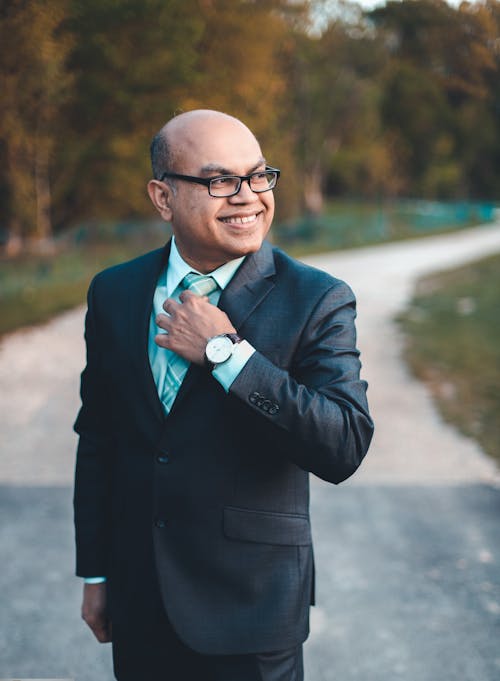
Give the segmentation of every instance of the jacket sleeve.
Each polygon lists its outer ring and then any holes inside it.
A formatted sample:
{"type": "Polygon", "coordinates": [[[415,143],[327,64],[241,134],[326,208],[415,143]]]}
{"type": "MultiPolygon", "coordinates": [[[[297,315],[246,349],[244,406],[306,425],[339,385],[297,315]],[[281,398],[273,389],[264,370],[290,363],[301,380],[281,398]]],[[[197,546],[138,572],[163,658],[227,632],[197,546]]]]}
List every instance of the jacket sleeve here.
{"type": "Polygon", "coordinates": [[[87,364],[81,376],[81,395],[82,405],[74,427],[79,436],[76,464],[74,496],[74,511],[77,557],[76,574],[83,577],[107,574],[109,548],[111,461],[113,447],[110,432],[109,411],[106,406],[109,395],[103,378],[96,325],[96,315],[94,301],[94,281],[89,288],[88,299],[88,308],[85,325],[85,337],[87,349],[87,364]]]}
{"type": "Polygon", "coordinates": [[[330,482],[338,483],[349,477],[359,466],[368,448],[373,432],[373,423],[369,415],[366,394],[367,383],[360,379],[359,353],[356,347],[356,334],[354,322],[356,314],[354,294],[346,284],[338,280],[320,299],[312,311],[305,325],[289,372],[278,367],[257,350],[248,361],[231,386],[230,391],[244,402],[270,424],[267,431],[278,449],[299,466],[330,482]]]}

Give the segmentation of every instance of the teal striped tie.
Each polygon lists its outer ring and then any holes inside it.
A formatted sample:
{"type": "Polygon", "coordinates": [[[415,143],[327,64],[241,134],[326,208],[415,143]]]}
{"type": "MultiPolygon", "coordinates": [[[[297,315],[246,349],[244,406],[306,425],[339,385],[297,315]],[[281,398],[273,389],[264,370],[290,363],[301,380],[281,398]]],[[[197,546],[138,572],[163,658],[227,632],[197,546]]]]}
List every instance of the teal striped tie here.
{"type": "MultiPolygon", "coordinates": [[[[166,368],[164,388],[161,399],[168,413],[172,406],[189,366],[189,362],[177,354],[172,353],[166,368]]],[[[180,285],[180,290],[189,290],[197,295],[204,296],[208,296],[218,288],[217,282],[210,276],[202,275],[191,272],[185,276],[180,285]]]]}
{"type": "Polygon", "coordinates": [[[183,279],[181,283],[182,289],[186,289],[191,291],[200,296],[207,296],[218,288],[217,282],[210,276],[197,274],[193,272],[189,272],[183,279]]]}

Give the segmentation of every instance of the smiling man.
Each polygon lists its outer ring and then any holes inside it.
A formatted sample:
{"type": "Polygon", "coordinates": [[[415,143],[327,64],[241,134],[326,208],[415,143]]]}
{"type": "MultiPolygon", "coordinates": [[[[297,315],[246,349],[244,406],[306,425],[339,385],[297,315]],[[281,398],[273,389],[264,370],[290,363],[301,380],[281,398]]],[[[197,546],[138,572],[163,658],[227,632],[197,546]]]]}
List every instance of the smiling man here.
{"type": "Polygon", "coordinates": [[[77,574],[85,578],[82,615],[100,642],[112,641],[115,676],[120,681],[302,681],[302,644],[307,636],[314,572],[309,515],[308,472],[337,484],[355,472],[367,451],[373,428],[366,402],[366,383],[359,378],[359,354],[355,346],[355,299],[347,284],[293,260],[265,240],[274,216],[273,190],[281,172],[267,164],[256,138],[242,122],[218,111],[198,110],[179,115],[167,123],[151,142],[153,178],[147,186],[150,198],[164,220],[171,223],[174,236],[165,247],[97,275],[89,289],[86,325],[87,365],[82,375],[82,407],[74,427],[80,436],[75,481],[77,574]]]}

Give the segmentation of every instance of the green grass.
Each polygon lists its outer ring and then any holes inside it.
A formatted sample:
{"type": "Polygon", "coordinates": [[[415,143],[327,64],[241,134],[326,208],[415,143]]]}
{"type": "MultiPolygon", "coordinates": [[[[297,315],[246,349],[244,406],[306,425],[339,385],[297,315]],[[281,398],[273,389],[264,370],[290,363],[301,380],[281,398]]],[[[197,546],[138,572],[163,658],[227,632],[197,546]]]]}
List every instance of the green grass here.
{"type": "Polygon", "coordinates": [[[0,337],[19,328],[45,322],[57,314],[84,303],[88,286],[93,276],[102,269],[134,257],[163,244],[168,237],[168,230],[163,226],[159,232],[157,225],[137,225],[134,233],[124,229],[123,224],[102,226],[98,229],[80,229],[73,232],[71,243],[56,243],[56,255],[46,256],[27,256],[0,261],[0,337]]]}
{"type": "MultiPolygon", "coordinates": [[[[25,257],[12,260],[0,260],[0,336],[21,327],[43,322],[60,312],[84,303],[86,290],[93,275],[103,268],[162,245],[168,237],[168,229],[161,222],[103,222],[81,225],[67,233],[56,242],[57,255],[52,257],[25,257]]],[[[274,224],[271,234],[273,241],[293,255],[299,256],[309,253],[361,246],[462,228],[491,219],[493,215],[493,204],[442,203],[419,201],[401,201],[389,203],[339,200],[330,203],[322,216],[303,218],[290,223],[274,224]]]]}
{"type": "Polygon", "coordinates": [[[406,334],[406,357],[415,375],[427,383],[445,419],[454,424],[465,434],[476,439],[485,451],[500,461],[500,256],[495,256],[458,269],[426,277],[419,282],[414,299],[407,311],[400,319],[406,334]]]}
{"type": "Polygon", "coordinates": [[[305,216],[291,222],[278,224],[273,227],[274,241],[292,255],[300,255],[369,245],[426,236],[465,228],[492,220],[494,216],[494,207],[493,203],[457,202],[443,202],[416,200],[378,201],[344,200],[329,201],[323,214],[318,216],[305,216]]]}
{"type": "MultiPolygon", "coordinates": [[[[428,384],[445,418],[469,436],[476,438],[488,453],[500,460],[500,255],[461,269],[425,278],[419,283],[414,300],[401,321],[407,336],[407,359],[415,374],[428,384]]],[[[34,256],[0,261],[0,336],[19,328],[43,322],[63,311],[84,303],[87,287],[94,274],[104,268],[162,245],[169,236],[165,226],[158,223],[103,223],[96,225],[81,225],[57,244],[58,254],[51,257],[34,256]]],[[[322,217],[273,227],[274,242],[296,255],[414,237],[462,228],[491,218],[486,207],[466,207],[459,204],[428,204],[424,202],[401,202],[389,205],[342,201],[333,203],[322,217]]]]}

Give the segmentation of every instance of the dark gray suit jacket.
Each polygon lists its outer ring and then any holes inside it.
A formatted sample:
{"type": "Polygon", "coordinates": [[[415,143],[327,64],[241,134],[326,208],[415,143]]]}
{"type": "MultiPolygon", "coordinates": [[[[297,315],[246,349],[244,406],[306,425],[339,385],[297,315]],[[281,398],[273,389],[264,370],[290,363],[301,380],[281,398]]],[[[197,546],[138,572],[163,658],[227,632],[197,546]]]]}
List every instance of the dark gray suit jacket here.
{"type": "Polygon", "coordinates": [[[147,349],[149,316],[158,275],[168,260],[169,246],[98,274],[89,289],[86,331],[88,358],[82,377],[82,406],[75,427],[80,436],[76,468],[75,507],[78,576],[108,575],[113,619],[133,617],[133,593],[147,589],[153,578],[158,579],[166,611],[179,636],[192,648],[207,655],[273,651],[295,646],[307,637],[314,569],[309,518],[308,471],[337,484],[354,473],[367,451],[373,428],[366,403],[366,383],[359,378],[360,365],[355,344],[355,298],[347,285],[323,272],[299,263],[265,241],[259,253],[248,256],[218,302],[238,331],[257,349],[227,394],[206,369],[191,365],[169,416],[165,416],[150,372],[147,349]],[[146,569],[148,553],[155,556],[146,569]]]}

